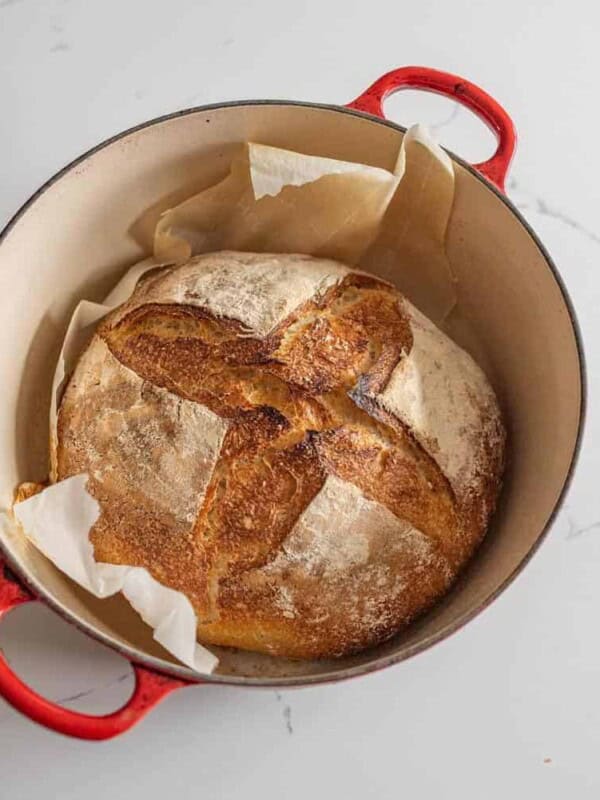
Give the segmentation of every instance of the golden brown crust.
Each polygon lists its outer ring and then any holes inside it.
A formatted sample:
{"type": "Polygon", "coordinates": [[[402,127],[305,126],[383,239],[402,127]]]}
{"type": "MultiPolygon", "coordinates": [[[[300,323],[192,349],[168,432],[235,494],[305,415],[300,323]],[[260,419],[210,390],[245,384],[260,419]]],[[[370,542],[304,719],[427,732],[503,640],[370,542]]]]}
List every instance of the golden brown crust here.
{"type": "MultiPolygon", "coordinates": [[[[295,657],[316,657],[353,652],[387,638],[442,595],[483,534],[497,494],[502,466],[502,449],[490,446],[475,490],[466,500],[458,498],[434,459],[403,424],[376,401],[400,361],[412,348],[412,328],[398,293],[386,283],[352,272],[299,306],[263,337],[235,319],[222,318],[199,305],[154,302],[161,293],[153,287],[152,302],[121,307],[103,322],[65,391],[58,418],[58,478],[88,471],[90,488],[103,512],[91,535],[97,559],[147,567],[159,581],[188,594],[199,616],[198,640],[295,657]],[[205,453],[198,430],[190,446],[186,441],[186,424],[209,427],[215,444],[205,453]],[[159,415],[167,451],[187,453],[185,462],[165,461],[151,415],[159,415]],[[185,477],[197,461],[204,469],[192,471],[194,494],[181,499],[171,482],[185,477]],[[111,469],[98,469],[98,452],[111,469]]],[[[302,261],[302,268],[310,271],[311,259],[302,261]]],[[[502,446],[501,422],[496,420],[502,446]]]]}

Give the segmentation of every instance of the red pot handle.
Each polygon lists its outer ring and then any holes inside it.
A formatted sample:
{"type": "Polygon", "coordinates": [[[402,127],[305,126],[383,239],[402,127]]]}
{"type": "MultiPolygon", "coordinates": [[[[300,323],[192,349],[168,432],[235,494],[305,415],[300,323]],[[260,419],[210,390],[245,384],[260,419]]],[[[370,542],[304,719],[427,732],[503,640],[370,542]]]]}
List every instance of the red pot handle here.
{"type": "MultiPolygon", "coordinates": [[[[125,705],[113,713],[100,717],[72,711],[45,699],[19,679],[0,652],[0,694],[18,710],[33,720],[60,733],[81,739],[96,740],[109,739],[126,731],[134,725],[163,698],[173,690],[188,685],[186,682],[162,675],[133,664],[136,681],[135,690],[125,705]]],[[[36,599],[23,588],[0,557],[0,618],[9,611],[22,603],[36,599]]]]}
{"type": "Polygon", "coordinates": [[[496,151],[490,159],[474,166],[483,176],[503,191],[506,178],[516,145],[516,133],[513,122],[505,110],[489,95],[477,86],[462,78],[448,73],[424,67],[408,66],[393,70],[381,77],[347,107],[368,113],[384,119],[383,101],[390,95],[400,90],[409,88],[420,89],[449,97],[472,111],[485,123],[495,135],[498,143],[496,151]]]}

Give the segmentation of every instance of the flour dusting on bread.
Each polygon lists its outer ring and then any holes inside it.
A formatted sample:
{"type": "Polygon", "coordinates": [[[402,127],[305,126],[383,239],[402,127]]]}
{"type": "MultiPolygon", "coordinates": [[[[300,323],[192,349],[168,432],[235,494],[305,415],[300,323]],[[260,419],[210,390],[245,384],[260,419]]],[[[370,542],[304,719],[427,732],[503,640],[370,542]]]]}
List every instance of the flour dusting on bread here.
{"type": "Polygon", "coordinates": [[[492,389],[484,373],[467,352],[462,349],[438,329],[430,320],[404,298],[402,304],[410,319],[413,342],[411,350],[400,359],[384,390],[377,398],[383,406],[405,424],[425,450],[432,456],[448,479],[458,498],[464,501],[475,492],[481,492],[490,452],[502,452],[504,434],[501,426],[498,405],[492,389]]]}
{"type": "Polygon", "coordinates": [[[306,301],[323,293],[342,279],[350,270],[336,261],[299,255],[278,255],[243,253],[219,253],[197,256],[178,268],[168,270],[143,282],[117,315],[116,321],[140,306],[152,303],[188,305],[207,309],[216,316],[238,320],[253,334],[264,336],[306,301]]]}
{"type": "Polygon", "coordinates": [[[70,463],[61,462],[61,470],[75,472],[79,467],[108,490],[121,494],[141,492],[149,508],[158,508],[191,525],[198,513],[227,428],[226,422],[200,404],[188,401],[165,390],[147,383],[117,360],[102,339],[95,337],[79,364],[75,377],[68,385],[59,422],[62,455],[70,453],[70,463]]]}

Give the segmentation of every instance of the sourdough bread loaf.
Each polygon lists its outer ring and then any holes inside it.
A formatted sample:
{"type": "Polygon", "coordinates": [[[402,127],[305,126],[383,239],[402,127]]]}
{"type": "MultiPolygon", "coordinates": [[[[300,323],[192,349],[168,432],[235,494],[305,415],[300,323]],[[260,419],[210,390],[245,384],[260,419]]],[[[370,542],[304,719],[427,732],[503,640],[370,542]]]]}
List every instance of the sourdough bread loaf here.
{"type": "Polygon", "coordinates": [[[340,656],[386,640],[446,592],[484,534],[500,488],[505,435],[494,393],[480,368],[389,284],[331,261],[303,256],[222,252],[196,257],[181,266],[162,269],[143,278],[129,300],[103,320],[66,386],[59,408],[56,453],[58,479],[87,472],[89,489],[102,511],[90,534],[97,561],[146,567],[159,582],[187,594],[198,616],[198,641],[299,658],[340,656]]]}

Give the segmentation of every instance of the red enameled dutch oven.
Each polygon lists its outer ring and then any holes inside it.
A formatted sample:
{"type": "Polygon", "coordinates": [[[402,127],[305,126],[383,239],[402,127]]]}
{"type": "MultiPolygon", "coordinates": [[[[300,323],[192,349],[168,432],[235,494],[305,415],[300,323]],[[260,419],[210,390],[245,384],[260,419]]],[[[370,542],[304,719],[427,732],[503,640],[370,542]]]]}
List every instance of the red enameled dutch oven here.
{"type": "MultiPolygon", "coordinates": [[[[445,246],[458,281],[460,306],[499,394],[509,426],[510,461],[499,507],[484,545],[449,596],[408,630],[376,649],[342,660],[302,663],[219,649],[220,665],[214,675],[200,675],[174,662],[155,642],[122,597],[98,602],[63,576],[19,534],[1,534],[0,614],[33,599],[40,599],[90,635],[119,651],[133,662],[137,684],[132,696],[122,709],[101,718],[78,713],[45,700],[20,680],[0,656],[0,692],[12,705],[37,722],[68,735],[90,739],[107,739],[130,728],[167,693],[190,684],[206,682],[260,686],[291,686],[325,682],[362,674],[393,664],[419,652],[452,633],[490,603],[509,584],[539,545],[564,495],[577,454],[584,416],[584,363],[579,334],[571,304],[556,269],[537,237],[502,191],[515,145],[515,133],[509,116],[489,95],[468,81],[446,73],[419,67],[406,67],[389,72],[346,107],[283,101],[236,102],[187,110],[145,123],[104,142],[72,163],[43,186],[12,219],[0,238],[0,309],[5,330],[12,331],[0,348],[0,373],[4,396],[0,417],[0,487],[5,508],[20,480],[42,479],[47,471],[47,408],[52,371],[70,313],[79,298],[99,299],[110,289],[124,269],[148,252],[151,231],[161,211],[225,175],[235,145],[248,140],[313,154],[392,168],[405,129],[385,120],[382,105],[387,95],[407,87],[443,94],[473,111],[495,134],[499,146],[488,161],[472,166],[451,154],[456,174],[455,199],[445,246]]],[[[451,334],[468,347],[459,327],[451,334]]]]}

